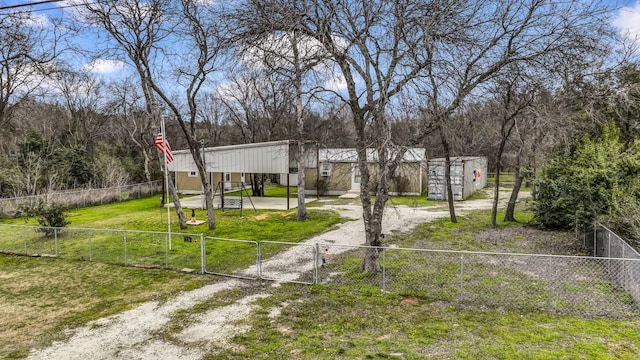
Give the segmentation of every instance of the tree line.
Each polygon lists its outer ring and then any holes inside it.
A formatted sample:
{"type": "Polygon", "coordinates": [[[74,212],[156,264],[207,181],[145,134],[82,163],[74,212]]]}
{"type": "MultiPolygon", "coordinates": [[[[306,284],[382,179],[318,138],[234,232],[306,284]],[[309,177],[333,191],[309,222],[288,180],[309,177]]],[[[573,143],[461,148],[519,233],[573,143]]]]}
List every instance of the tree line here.
{"type": "MultiPolygon", "coordinates": [[[[222,2],[120,0],[109,2],[80,1],[63,17],[40,24],[33,12],[0,12],[0,71],[0,104],[1,160],[0,191],[3,196],[34,193],[87,185],[98,186],[160,178],[160,163],[152,142],[162,119],[166,121],[168,138],[173,148],[190,150],[204,186],[209,227],[214,229],[213,194],[204,169],[202,147],[287,139],[297,140],[302,154],[310,141],[325,147],[355,147],[362,179],[361,195],[368,245],[381,245],[382,218],[390,181],[408,147],[425,147],[428,157],[444,157],[447,162],[460,155],[488,155],[491,169],[498,174],[505,169],[516,173],[516,181],[505,219],[512,220],[519,187],[542,170],[547,160],[573,149],[584,134],[598,136],[614,122],[629,147],[638,136],[638,55],[610,24],[616,10],[598,1],[442,0],[427,1],[405,0],[249,0],[222,2]],[[90,68],[75,66],[72,59],[83,57],[98,65],[102,61],[125,64],[129,76],[106,80],[93,77],[90,68]],[[72,37],[89,33],[96,39],[91,49],[79,48],[72,37]],[[378,150],[378,171],[369,173],[367,148],[378,150]]],[[[377,251],[369,251],[364,262],[366,270],[377,271],[377,251]]],[[[299,197],[298,220],[306,218],[304,196],[299,197]]],[[[496,224],[498,186],[496,182],[492,223],[496,224]]],[[[456,221],[455,205],[449,196],[450,219],[456,221]]],[[[447,186],[451,194],[449,167],[445,165],[447,186]]],[[[303,175],[303,161],[297,167],[303,175]]]]}

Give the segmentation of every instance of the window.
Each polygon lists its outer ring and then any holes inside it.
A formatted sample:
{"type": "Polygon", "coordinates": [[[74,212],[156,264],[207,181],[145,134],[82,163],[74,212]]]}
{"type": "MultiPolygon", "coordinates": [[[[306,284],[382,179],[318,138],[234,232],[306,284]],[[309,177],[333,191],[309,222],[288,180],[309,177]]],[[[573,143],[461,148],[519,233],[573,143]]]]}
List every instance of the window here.
{"type": "Polygon", "coordinates": [[[324,177],[328,177],[331,176],[332,168],[331,164],[329,163],[321,163],[320,166],[320,176],[324,177]]]}
{"type": "Polygon", "coordinates": [[[198,177],[198,173],[195,171],[189,171],[188,176],[191,177],[198,177]]]}

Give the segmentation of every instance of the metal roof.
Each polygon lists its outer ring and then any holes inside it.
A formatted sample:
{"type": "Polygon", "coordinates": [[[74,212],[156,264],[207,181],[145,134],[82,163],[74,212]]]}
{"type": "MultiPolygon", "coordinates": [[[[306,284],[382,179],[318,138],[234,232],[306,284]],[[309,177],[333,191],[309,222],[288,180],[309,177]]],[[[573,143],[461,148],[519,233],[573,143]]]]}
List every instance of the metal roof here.
{"type": "MultiPolygon", "coordinates": [[[[354,163],[358,161],[357,153],[355,149],[351,148],[335,148],[331,149],[319,149],[319,158],[321,162],[350,162],[354,163]]],[[[409,148],[405,153],[403,157],[403,162],[421,162],[426,160],[426,156],[424,148],[409,148]]],[[[378,153],[376,149],[367,149],[367,158],[369,162],[378,161],[378,153]]],[[[392,149],[392,154],[395,153],[392,149]]]]}
{"type": "MultiPolygon", "coordinates": [[[[253,173],[288,173],[290,166],[290,144],[293,144],[289,140],[224,146],[205,148],[204,155],[206,167],[208,172],[229,172],[238,173],[242,172],[253,173]]],[[[189,150],[179,150],[173,152],[174,157],[174,161],[168,165],[169,171],[179,171],[184,172],[191,171],[195,171],[197,168],[189,150]]]]}
{"type": "MultiPolygon", "coordinates": [[[[204,148],[204,155],[207,172],[258,173],[268,173],[279,174],[289,173],[289,169],[297,167],[295,155],[291,148],[297,149],[297,142],[288,140],[204,148]]],[[[357,162],[357,151],[352,148],[336,148],[332,149],[320,149],[318,155],[319,160],[325,162],[357,162]]],[[[173,151],[174,161],[168,165],[169,171],[187,172],[197,170],[190,151],[186,150],[173,151]]],[[[403,162],[421,162],[426,160],[424,148],[409,148],[403,158],[403,162]]],[[[378,161],[378,154],[376,149],[367,149],[367,155],[368,161],[378,161]]],[[[308,167],[316,167],[316,154],[314,152],[309,154],[306,163],[308,167]]]]}

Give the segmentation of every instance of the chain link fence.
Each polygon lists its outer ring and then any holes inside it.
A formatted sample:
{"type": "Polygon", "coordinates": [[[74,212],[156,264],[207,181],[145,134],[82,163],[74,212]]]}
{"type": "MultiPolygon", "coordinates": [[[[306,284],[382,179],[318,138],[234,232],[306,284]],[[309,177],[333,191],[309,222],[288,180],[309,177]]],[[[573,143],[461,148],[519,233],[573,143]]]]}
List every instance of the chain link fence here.
{"type": "Polygon", "coordinates": [[[576,236],[583,241],[584,245],[588,248],[595,257],[606,258],[606,272],[611,279],[634,299],[636,303],[640,303],[640,268],[636,265],[640,258],[640,254],[622,238],[605,226],[599,223],[596,223],[591,226],[585,225],[576,226],[576,236]]]}
{"type": "MultiPolygon", "coordinates": [[[[626,317],[639,315],[638,287],[640,282],[640,257],[632,258],[559,256],[415,249],[394,247],[376,247],[344,245],[333,243],[294,243],[267,241],[262,242],[206,237],[195,234],[94,229],[52,228],[0,224],[0,251],[5,253],[46,256],[139,267],[184,270],[227,276],[309,284],[320,283],[332,288],[350,291],[386,292],[408,296],[415,296],[465,306],[516,309],[588,316],[626,317]],[[381,272],[363,273],[362,266],[366,252],[377,251],[381,272]]],[[[628,255],[629,251],[604,232],[596,231],[592,242],[596,248],[608,249],[607,255],[618,254],[618,249],[628,255]]]]}
{"type": "MultiPolygon", "coordinates": [[[[638,301],[631,296],[612,274],[624,268],[640,271],[640,260],[586,257],[453,251],[416,249],[386,247],[380,249],[381,273],[366,274],[361,271],[362,263],[367,247],[355,246],[346,247],[334,244],[320,244],[321,249],[326,249],[327,264],[319,271],[319,282],[334,286],[343,286],[363,290],[373,290],[378,288],[383,291],[408,296],[426,297],[432,300],[456,303],[463,306],[479,306],[491,308],[507,308],[531,311],[541,310],[561,314],[577,314],[585,316],[606,316],[623,317],[639,315],[638,301]]],[[[640,278],[627,278],[627,282],[638,284],[640,278]]]]}
{"type": "Polygon", "coordinates": [[[80,260],[127,266],[203,272],[202,263],[202,235],[194,234],[102,229],[58,228],[0,224],[0,251],[6,254],[12,254],[32,256],[53,257],[72,260],[80,260]]]}
{"type": "Polygon", "coordinates": [[[55,203],[67,208],[81,207],[98,204],[108,203],[133,199],[137,199],[162,192],[162,181],[154,181],[150,182],[99,189],[92,188],[77,190],[57,192],[38,195],[8,198],[0,198],[0,217],[12,217],[21,206],[34,206],[41,201],[47,203],[55,203]]]}

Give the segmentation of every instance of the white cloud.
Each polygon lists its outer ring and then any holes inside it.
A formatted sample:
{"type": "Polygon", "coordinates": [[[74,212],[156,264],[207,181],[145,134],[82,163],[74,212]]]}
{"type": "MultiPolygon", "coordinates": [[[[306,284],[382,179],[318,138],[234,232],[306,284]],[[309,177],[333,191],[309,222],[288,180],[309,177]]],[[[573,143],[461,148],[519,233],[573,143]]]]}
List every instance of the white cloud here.
{"type": "Polygon", "coordinates": [[[27,20],[26,24],[31,26],[34,27],[43,27],[41,28],[49,27],[51,24],[48,18],[48,17],[43,14],[31,14],[27,20]]]}
{"type": "MultiPolygon", "coordinates": [[[[286,34],[272,35],[264,39],[259,46],[251,47],[240,60],[247,66],[256,69],[262,68],[264,63],[267,62],[276,67],[289,67],[293,65],[294,61],[292,38],[287,32],[286,34]]],[[[325,57],[323,49],[317,40],[307,37],[297,38],[297,46],[301,63],[318,60],[325,57]]]]}
{"type": "Polygon", "coordinates": [[[9,17],[2,20],[7,21],[11,26],[18,27],[25,26],[37,28],[46,28],[51,26],[51,22],[50,22],[48,17],[43,14],[38,14],[31,12],[15,12],[9,17]]]}
{"type": "Polygon", "coordinates": [[[327,81],[326,80],[325,86],[327,89],[335,91],[345,90],[347,88],[347,84],[345,78],[342,74],[339,74],[334,76],[327,81]]]}
{"type": "Polygon", "coordinates": [[[118,60],[102,59],[98,59],[88,64],[85,64],[83,68],[87,71],[94,73],[104,74],[108,74],[116,72],[123,70],[125,66],[124,62],[118,60]]]}
{"type": "Polygon", "coordinates": [[[621,8],[619,12],[617,17],[613,21],[613,25],[617,27],[623,35],[629,37],[633,39],[637,38],[640,39],[640,0],[632,7],[625,7],[621,8]]]}

